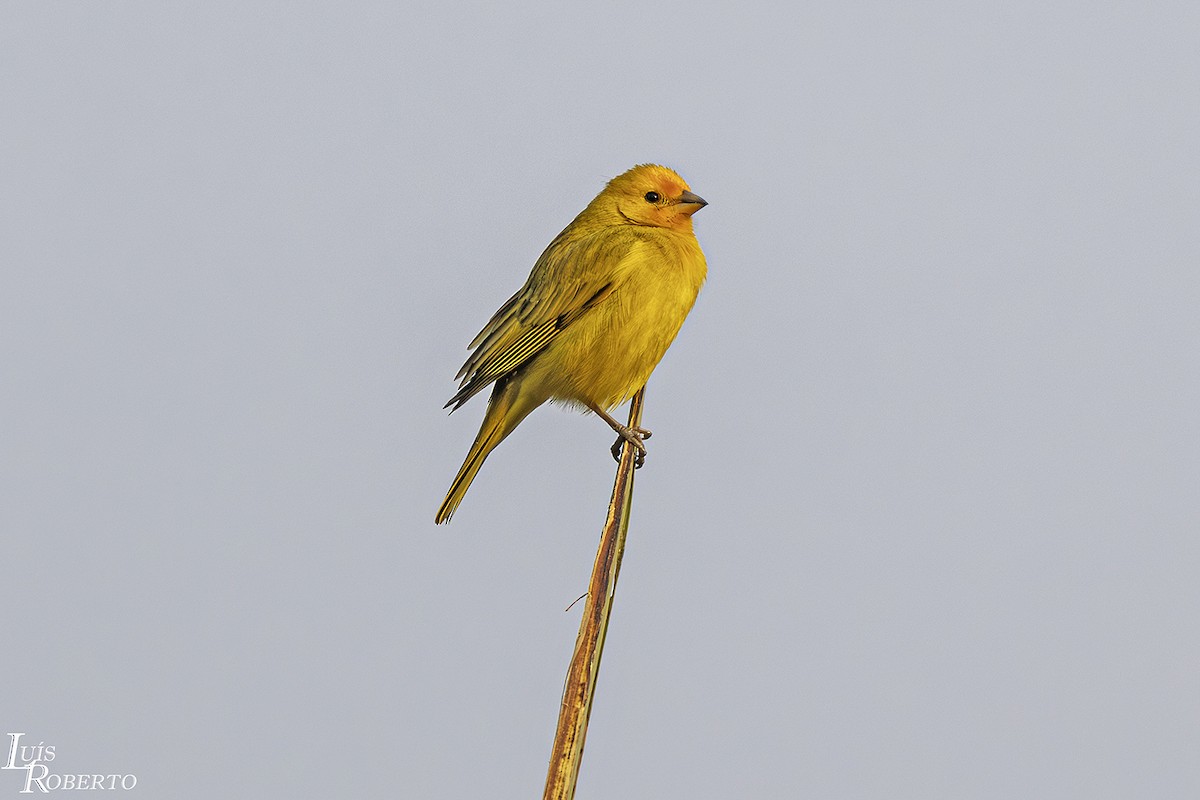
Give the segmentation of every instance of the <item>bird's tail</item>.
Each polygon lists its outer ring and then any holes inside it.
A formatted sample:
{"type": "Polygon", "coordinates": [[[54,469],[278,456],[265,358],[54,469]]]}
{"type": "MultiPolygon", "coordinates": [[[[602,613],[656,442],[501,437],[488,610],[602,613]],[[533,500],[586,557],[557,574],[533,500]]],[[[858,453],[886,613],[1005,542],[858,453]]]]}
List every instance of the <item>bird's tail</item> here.
{"type": "Polygon", "coordinates": [[[519,401],[518,390],[519,382],[513,382],[503,385],[497,385],[490,398],[483,422],[475,440],[470,449],[435,517],[435,523],[440,524],[449,521],[488,455],[537,404],[528,407],[519,401]]]}

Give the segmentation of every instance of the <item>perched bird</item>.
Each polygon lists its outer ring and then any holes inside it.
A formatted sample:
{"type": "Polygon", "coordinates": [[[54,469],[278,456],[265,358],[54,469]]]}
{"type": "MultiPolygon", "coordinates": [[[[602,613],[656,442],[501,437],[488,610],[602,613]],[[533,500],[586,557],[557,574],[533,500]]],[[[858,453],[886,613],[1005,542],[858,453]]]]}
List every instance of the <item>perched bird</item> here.
{"type": "Polygon", "coordinates": [[[625,440],[634,445],[642,459],[649,430],[626,428],[607,413],[640,390],[671,344],[692,307],[706,275],[706,261],[693,232],[691,215],[707,204],[673,171],[660,165],[639,165],[611,180],[593,201],[550,243],[535,264],[525,284],[496,313],[468,347],[475,349],[458,373],[460,389],[445,406],[455,410],[486,386],[494,384],[482,425],[435,518],[437,524],[449,521],[488,454],[533,410],[549,399],[589,410],[603,418],[619,435],[613,456],[625,440]]]}

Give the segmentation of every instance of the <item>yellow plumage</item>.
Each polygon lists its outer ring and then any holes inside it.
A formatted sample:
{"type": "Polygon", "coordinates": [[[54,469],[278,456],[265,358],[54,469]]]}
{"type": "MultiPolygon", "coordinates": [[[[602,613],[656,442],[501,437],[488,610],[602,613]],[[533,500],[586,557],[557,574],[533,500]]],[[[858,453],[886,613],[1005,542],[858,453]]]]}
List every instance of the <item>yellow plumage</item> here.
{"type": "Polygon", "coordinates": [[[481,429],[435,518],[439,524],[450,519],[485,458],[532,410],[550,399],[590,409],[603,417],[618,433],[644,451],[638,432],[625,429],[605,413],[641,389],[675,337],[695,301],[706,274],[706,262],[693,233],[691,215],[705,204],[674,171],[657,165],[640,165],[611,180],[602,192],[546,247],[523,287],[501,307],[469,346],[475,349],[456,377],[463,379],[459,392],[446,404],[456,409],[489,384],[494,386],[481,429]]]}

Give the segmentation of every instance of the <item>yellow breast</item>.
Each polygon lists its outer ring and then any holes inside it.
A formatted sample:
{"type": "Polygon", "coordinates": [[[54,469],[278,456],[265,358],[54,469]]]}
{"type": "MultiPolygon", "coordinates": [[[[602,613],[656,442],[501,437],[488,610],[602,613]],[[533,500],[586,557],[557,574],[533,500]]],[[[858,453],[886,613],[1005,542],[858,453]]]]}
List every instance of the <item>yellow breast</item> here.
{"type": "Polygon", "coordinates": [[[607,409],[619,404],[642,388],[678,333],[695,301],[706,274],[706,261],[693,234],[663,229],[639,230],[636,243],[613,270],[614,292],[567,329],[543,355],[537,368],[548,382],[553,400],[594,404],[607,409]]]}

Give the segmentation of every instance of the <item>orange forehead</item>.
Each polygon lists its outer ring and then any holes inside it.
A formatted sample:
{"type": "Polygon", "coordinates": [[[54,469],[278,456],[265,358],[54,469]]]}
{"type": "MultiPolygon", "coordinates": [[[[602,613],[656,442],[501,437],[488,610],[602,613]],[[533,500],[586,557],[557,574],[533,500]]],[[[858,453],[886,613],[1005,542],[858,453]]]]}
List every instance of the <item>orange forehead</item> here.
{"type": "Polygon", "coordinates": [[[667,196],[676,197],[689,188],[680,176],[672,170],[658,165],[640,165],[628,171],[620,178],[629,178],[635,186],[648,186],[667,196]]]}
{"type": "Polygon", "coordinates": [[[655,185],[661,193],[669,197],[678,197],[682,192],[687,190],[687,186],[680,180],[676,178],[662,177],[654,180],[655,185]]]}

